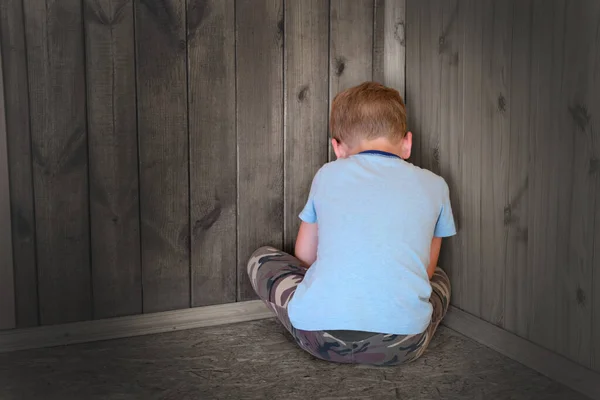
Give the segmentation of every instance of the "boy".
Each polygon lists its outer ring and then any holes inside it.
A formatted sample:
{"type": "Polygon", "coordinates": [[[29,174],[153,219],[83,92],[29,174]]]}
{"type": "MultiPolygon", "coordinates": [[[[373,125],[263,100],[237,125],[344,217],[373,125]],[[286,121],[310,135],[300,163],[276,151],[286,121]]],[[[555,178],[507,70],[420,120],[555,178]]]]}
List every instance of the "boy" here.
{"type": "Polygon", "coordinates": [[[447,185],[443,178],[406,162],[411,153],[412,133],[407,131],[405,106],[399,93],[395,90],[373,82],[367,82],[338,94],[333,101],[330,120],[333,148],[338,159],[322,167],[314,177],[307,203],[299,216],[302,220],[297,239],[294,257],[269,247],[261,248],[251,257],[248,270],[253,287],[261,298],[274,312],[302,349],[319,358],[336,362],[381,365],[394,365],[415,360],[424,352],[439,323],[447,311],[450,292],[448,277],[440,268],[436,269],[442,238],[456,234],[447,185]]]}

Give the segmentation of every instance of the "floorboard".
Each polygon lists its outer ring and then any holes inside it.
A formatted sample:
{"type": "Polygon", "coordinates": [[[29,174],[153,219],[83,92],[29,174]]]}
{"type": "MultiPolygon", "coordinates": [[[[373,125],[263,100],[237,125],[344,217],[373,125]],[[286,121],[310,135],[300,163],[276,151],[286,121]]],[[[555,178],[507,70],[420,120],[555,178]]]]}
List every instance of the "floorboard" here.
{"type": "Polygon", "coordinates": [[[0,390],[3,399],[193,399],[298,399],[303,398],[322,399],[333,398],[356,399],[514,399],[586,399],[575,392],[512,360],[445,327],[440,328],[429,349],[421,359],[403,367],[384,368],[335,364],[316,360],[296,347],[290,340],[289,334],[273,319],[84,344],[0,354],[0,390]]]}

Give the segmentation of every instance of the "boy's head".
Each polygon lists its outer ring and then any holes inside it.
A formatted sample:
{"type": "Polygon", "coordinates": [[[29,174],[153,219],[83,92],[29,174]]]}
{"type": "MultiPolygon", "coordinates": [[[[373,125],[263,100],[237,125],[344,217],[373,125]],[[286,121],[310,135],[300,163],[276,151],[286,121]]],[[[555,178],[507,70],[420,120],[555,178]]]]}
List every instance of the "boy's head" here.
{"type": "Polygon", "coordinates": [[[412,141],[412,134],[406,129],[406,112],[404,103],[398,91],[374,82],[366,82],[338,93],[332,103],[330,122],[330,127],[333,147],[338,158],[343,158],[364,150],[374,149],[393,152],[404,158],[409,158],[412,141]]]}

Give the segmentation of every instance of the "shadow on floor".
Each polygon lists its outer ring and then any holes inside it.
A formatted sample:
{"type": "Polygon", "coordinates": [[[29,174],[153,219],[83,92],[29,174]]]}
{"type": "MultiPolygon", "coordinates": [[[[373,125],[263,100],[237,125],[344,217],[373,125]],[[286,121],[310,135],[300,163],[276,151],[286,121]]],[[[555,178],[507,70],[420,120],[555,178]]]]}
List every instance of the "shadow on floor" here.
{"type": "Polygon", "coordinates": [[[334,364],[318,360],[300,350],[291,342],[289,334],[273,319],[245,323],[77,345],[0,354],[0,396],[1,400],[58,399],[207,399],[441,399],[530,400],[534,399],[579,400],[585,397],[447,328],[440,328],[430,347],[422,358],[409,365],[387,368],[334,364]]]}

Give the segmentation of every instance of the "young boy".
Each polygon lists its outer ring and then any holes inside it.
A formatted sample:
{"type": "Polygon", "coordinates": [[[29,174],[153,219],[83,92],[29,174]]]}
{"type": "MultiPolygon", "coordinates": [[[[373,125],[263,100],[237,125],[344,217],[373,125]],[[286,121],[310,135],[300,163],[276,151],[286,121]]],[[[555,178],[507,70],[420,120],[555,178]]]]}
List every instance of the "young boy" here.
{"type": "Polygon", "coordinates": [[[406,162],[411,153],[412,133],[407,131],[405,107],[399,92],[371,81],[339,93],[333,101],[330,122],[333,148],[338,159],[322,167],[314,177],[307,203],[299,216],[302,220],[295,248],[296,258],[270,247],[261,248],[251,257],[248,270],[253,287],[261,298],[274,312],[302,349],[319,358],[336,362],[381,365],[394,365],[415,360],[423,353],[447,310],[450,293],[448,277],[440,268],[436,269],[442,238],[456,234],[447,184],[441,177],[406,162]]]}

